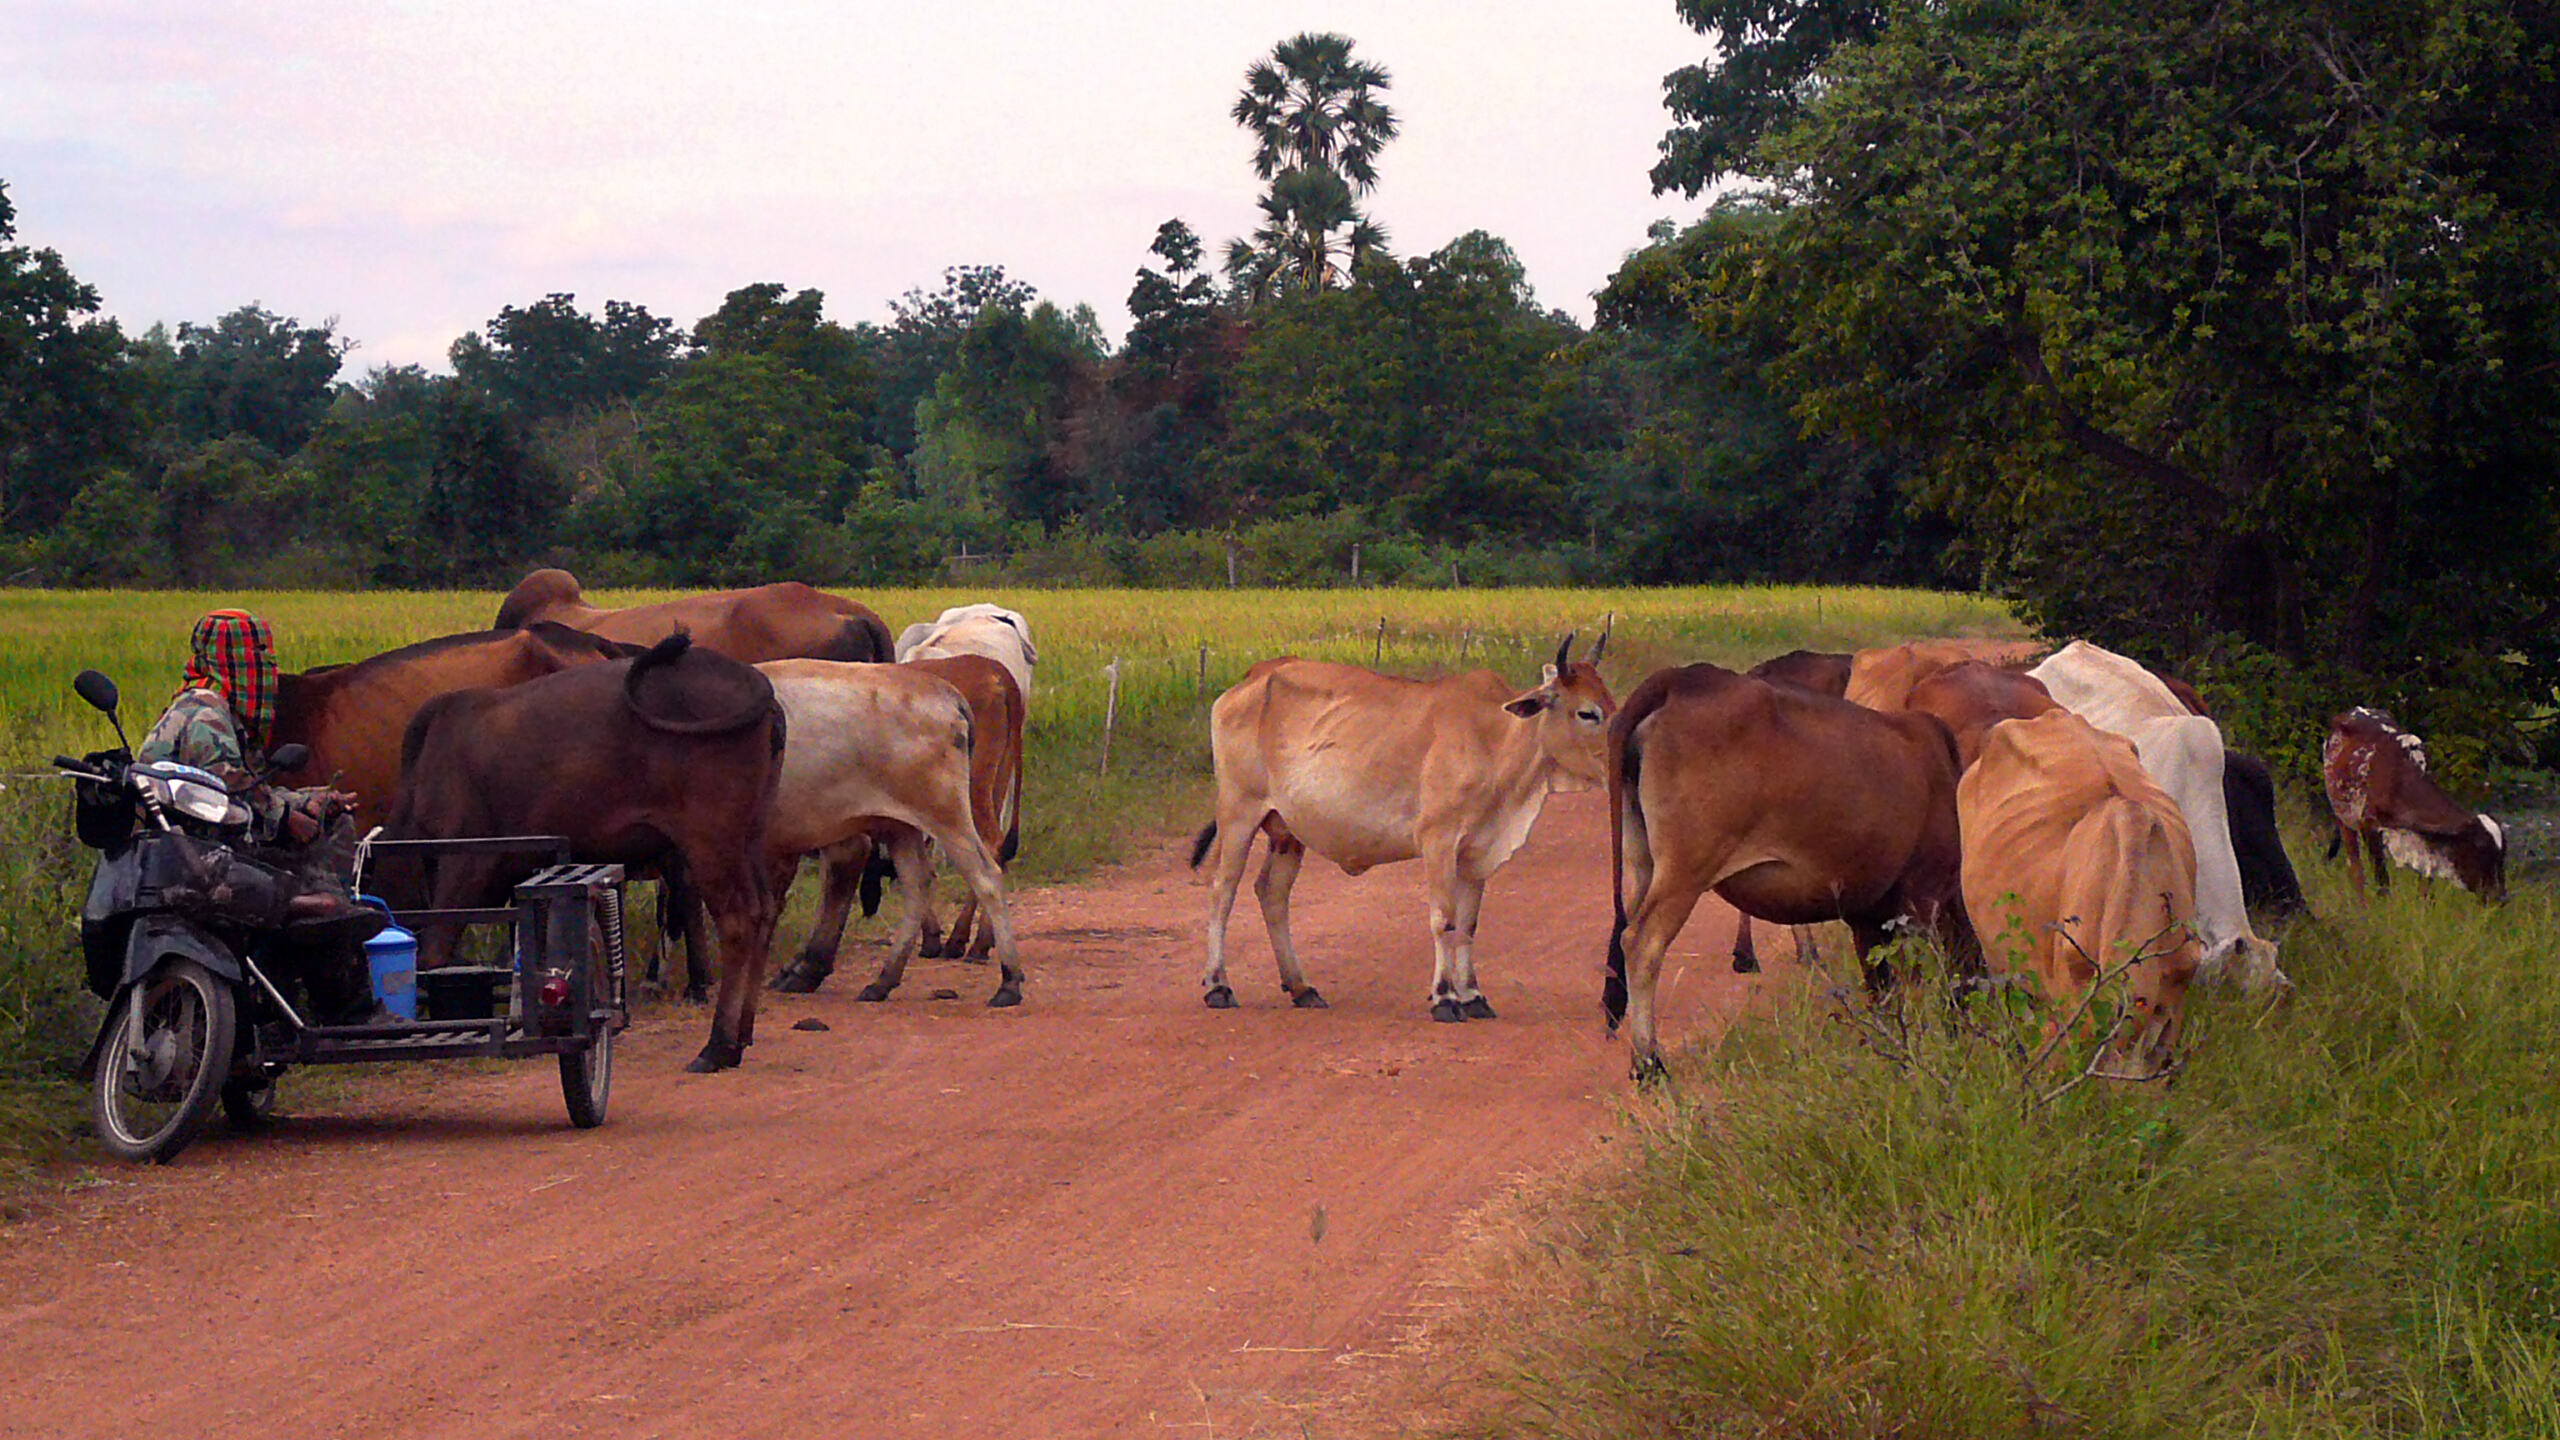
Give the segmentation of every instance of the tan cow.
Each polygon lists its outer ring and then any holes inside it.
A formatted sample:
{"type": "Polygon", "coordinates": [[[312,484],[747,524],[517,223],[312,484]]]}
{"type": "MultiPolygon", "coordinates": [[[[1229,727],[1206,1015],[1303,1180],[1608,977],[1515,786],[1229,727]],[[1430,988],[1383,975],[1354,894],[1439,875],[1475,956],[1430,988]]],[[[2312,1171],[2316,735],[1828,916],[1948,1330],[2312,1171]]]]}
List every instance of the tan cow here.
{"type": "Polygon", "coordinates": [[[2036,649],[2030,642],[1965,639],[1923,639],[1888,647],[1864,649],[1855,653],[1843,698],[1869,708],[1888,711],[1903,710],[1913,687],[1937,672],[1971,661],[2001,664],[2024,659],[2036,649]]]}
{"type": "Polygon", "coordinates": [[[1197,838],[1191,864],[1213,857],[1203,1001],[1215,1010],[1234,1006],[1225,963],[1226,924],[1256,834],[1269,837],[1269,854],[1255,884],[1284,989],[1300,1009],[1326,1004],[1304,975],[1289,932],[1289,896],[1306,852],[1313,851],[1355,876],[1376,865],[1419,857],[1426,866],[1435,957],[1430,1013],[1443,1023],[1495,1015],[1475,981],[1473,943],[1484,884],[1525,841],[1550,792],[1587,790],[1600,785],[1604,726],[1615,705],[1598,671],[1606,633],[1582,662],[1571,661],[1569,634],[1536,688],[1519,693],[1490,670],[1419,682],[1329,662],[1284,657],[1259,663],[1212,705],[1211,736],[1219,799],[1217,817],[1197,838]]]}
{"type": "MultiPolygon", "coordinates": [[[[1923,714],[1875,711],[1785,684],[1772,684],[1706,664],[1659,671],[1636,688],[1610,728],[1607,774],[1612,814],[1612,871],[1616,910],[1603,1003],[1612,1029],[1627,1020],[1634,1074],[1644,1080],[1662,1072],[1653,1016],[1653,994],[1663,957],[1703,895],[1711,890],[1746,915],[1790,926],[1840,919],[1849,925],[1862,964],[1897,920],[1931,933],[1962,961],[1969,953],[1960,900],[1956,749],[1942,722],[1923,714]]],[[[1867,965],[1869,989],[1880,992],[1893,982],[1888,965],[1867,965]]]]}
{"type": "Polygon", "coordinates": [[[2132,744],[2064,710],[1993,726],[1957,791],[1964,846],[1963,891],[1991,969],[2029,972],[2037,978],[2060,1023],[2106,969],[2124,966],[2129,1008],[2097,1073],[2135,1079],[2158,1076],[2173,1059],[2189,983],[2199,967],[2201,947],[2193,928],[2195,858],[2187,824],[2178,806],[2145,769],[2132,744]]]}
{"type": "Polygon", "coordinates": [[[920,946],[932,870],[923,848],[928,836],[960,873],[993,930],[1001,982],[988,1004],[1002,1008],[1020,1003],[1023,980],[997,859],[972,817],[974,726],[969,704],[951,683],[914,667],[791,659],[756,666],[770,681],[787,720],[781,776],[765,837],[765,855],[775,882],[777,911],[802,856],[824,855],[826,887],[821,913],[801,954],[774,979],[774,989],[811,992],[829,975],[864,861],[874,845],[887,849],[896,867],[904,907],[902,923],[877,978],[856,997],[869,1002],[887,999],[920,946]]]}

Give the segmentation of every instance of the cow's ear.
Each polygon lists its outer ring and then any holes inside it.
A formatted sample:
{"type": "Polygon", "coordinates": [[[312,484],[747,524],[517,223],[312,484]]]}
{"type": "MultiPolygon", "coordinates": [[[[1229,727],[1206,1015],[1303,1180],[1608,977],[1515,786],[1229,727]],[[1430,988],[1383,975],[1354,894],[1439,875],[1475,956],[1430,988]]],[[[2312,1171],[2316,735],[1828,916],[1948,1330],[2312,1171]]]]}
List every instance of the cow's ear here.
{"type": "Polygon", "coordinates": [[[1559,677],[1560,671],[1558,665],[1550,663],[1544,666],[1542,673],[1542,685],[1553,686],[1559,677]]]}
{"type": "Polygon", "coordinates": [[[1554,695],[1542,689],[1525,693],[1505,703],[1503,708],[1510,714],[1525,719],[1537,715],[1554,703],[1554,695]]]}

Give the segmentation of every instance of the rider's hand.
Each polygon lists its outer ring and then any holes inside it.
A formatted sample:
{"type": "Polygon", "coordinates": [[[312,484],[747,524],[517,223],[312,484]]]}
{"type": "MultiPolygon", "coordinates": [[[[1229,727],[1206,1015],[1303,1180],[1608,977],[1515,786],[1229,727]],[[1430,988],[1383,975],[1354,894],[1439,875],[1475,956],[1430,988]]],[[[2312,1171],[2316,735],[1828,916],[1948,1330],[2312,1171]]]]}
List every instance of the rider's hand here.
{"type": "Polygon", "coordinates": [[[294,844],[308,844],[322,833],[322,822],[302,805],[287,806],[283,814],[281,828],[283,835],[294,844]]]}
{"type": "Polygon", "coordinates": [[[321,792],[315,799],[316,814],[323,820],[333,820],[339,816],[350,813],[358,806],[359,798],[355,793],[334,789],[329,789],[321,792]]]}

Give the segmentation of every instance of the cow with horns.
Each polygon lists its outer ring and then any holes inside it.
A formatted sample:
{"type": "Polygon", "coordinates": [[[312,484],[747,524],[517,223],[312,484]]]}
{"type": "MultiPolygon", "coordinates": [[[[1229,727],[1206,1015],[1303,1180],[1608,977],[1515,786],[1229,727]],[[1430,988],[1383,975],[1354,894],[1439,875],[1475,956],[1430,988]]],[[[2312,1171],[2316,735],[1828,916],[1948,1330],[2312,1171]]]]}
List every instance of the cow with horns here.
{"type": "Polygon", "coordinates": [[[1289,895],[1307,851],[1355,876],[1376,865],[1420,857],[1427,867],[1435,961],[1429,1009],[1437,1022],[1494,1017],[1475,979],[1473,944],[1484,883],[1524,844],[1550,792],[1591,790],[1602,784],[1606,725],[1616,705],[1598,670],[1608,639],[1606,627],[1583,661],[1572,660],[1569,633],[1536,688],[1518,691],[1489,669],[1425,681],[1388,676],[1350,665],[1288,657],[1259,662],[1212,706],[1211,737],[1218,795],[1217,815],[1196,839],[1191,865],[1211,861],[1203,999],[1214,1010],[1234,1006],[1225,960],[1226,925],[1256,834],[1268,837],[1269,852],[1255,885],[1285,992],[1300,1009],[1326,1005],[1301,968],[1289,930],[1289,895]]]}

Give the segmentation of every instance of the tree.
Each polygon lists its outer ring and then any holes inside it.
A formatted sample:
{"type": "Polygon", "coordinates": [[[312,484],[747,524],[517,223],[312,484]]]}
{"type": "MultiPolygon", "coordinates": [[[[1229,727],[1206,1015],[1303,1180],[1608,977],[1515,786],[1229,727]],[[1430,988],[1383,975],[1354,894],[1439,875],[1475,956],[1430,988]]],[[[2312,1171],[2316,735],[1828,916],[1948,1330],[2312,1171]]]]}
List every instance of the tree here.
{"type": "Polygon", "coordinates": [[[931,395],[980,311],[992,306],[1026,310],[1039,299],[1034,286],[1008,278],[1001,265],[965,265],[945,268],[942,288],[931,293],[917,287],[892,304],[894,324],[879,340],[881,441],[893,451],[905,456],[918,446],[916,406],[931,395]]]}
{"type": "Polygon", "coordinates": [[[2156,657],[2192,656],[2224,632],[2295,662],[2364,673],[2360,698],[2406,698],[2423,715],[2438,691],[2548,698],[2560,663],[2560,157],[2545,143],[2560,95],[2560,22],[2481,0],[2422,7],[2339,7],[2303,0],[2250,7],[2095,0],[1897,8],[1868,38],[1834,47],[1746,157],[1779,221],[1706,261],[1697,294],[1711,323],[1780,336],[1776,378],[1810,427],[1916,446],[1931,462],[1922,495],[1968,525],[1992,580],[2049,627],[2156,657]]]}
{"type": "Polygon", "coordinates": [[[1661,158],[1650,172],[1656,194],[1676,189],[1693,198],[1718,177],[1742,169],[1751,150],[1772,126],[1796,114],[1823,62],[1839,47],[1867,40],[1882,26],[1888,8],[1875,0],[1675,0],[1681,19],[1714,39],[1717,59],[1676,71],[1664,80],[1665,104],[1679,123],[1660,143],[1661,158]]]}
{"type": "Polygon", "coordinates": [[[1280,43],[1271,55],[1248,66],[1245,88],[1230,113],[1256,139],[1255,172],[1269,187],[1260,203],[1265,221],[1250,240],[1230,241],[1225,268],[1240,292],[1260,300],[1290,288],[1325,289],[1344,282],[1353,263],[1384,250],[1387,237],[1356,205],[1376,185],[1375,159],[1399,128],[1393,112],[1379,96],[1391,83],[1385,67],[1352,59],[1353,41],[1339,34],[1306,32],[1280,43]]]}
{"type": "Polygon", "coordinates": [[[504,307],[485,329],[459,338],[448,353],[457,378],[527,421],[551,419],[637,397],[670,373],[683,338],[670,321],[653,316],[640,305],[608,300],[601,319],[577,310],[572,293],[553,293],[529,308],[504,307]]]}
{"type": "Polygon", "coordinates": [[[251,303],[221,317],[210,326],[183,322],[171,342],[156,327],[143,343],[152,353],[146,363],[160,376],[166,413],[166,439],[180,448],[241,437],[255,441],[279,458],[292,455],[306,443],[333,400],[333,385],[350,343],[335,335],[333,319],[311,327],[251,303]]]}
{"type": "Polygon", "coordinates": [[[1551,539],[1566,531],[1575,464],[1561,392],[1550,386],[1549,359],[1578,338],[1569,321],[1538,309],[1508,245],[1477,231],[1406,265],[1372,259],[1349,289],[1295,293],[1265,308],[1234,367],[1228,429],[1211,462],[1243,510],[1279,515],[1366,508],[1390,526],[1445,539],[1551,539]]]}
{"type": "Polygon", "coordinates": [[[12,244],[16,234],[14,205],[0,182],[0,529],[24,532],[46,529],[59,520],[87,480],[134,453],[138,439],[138,384],[123,362],[126,340],[114,320],[92,318],[101,306],[97,290],[74,277],[57,251],[12,244]]]}

